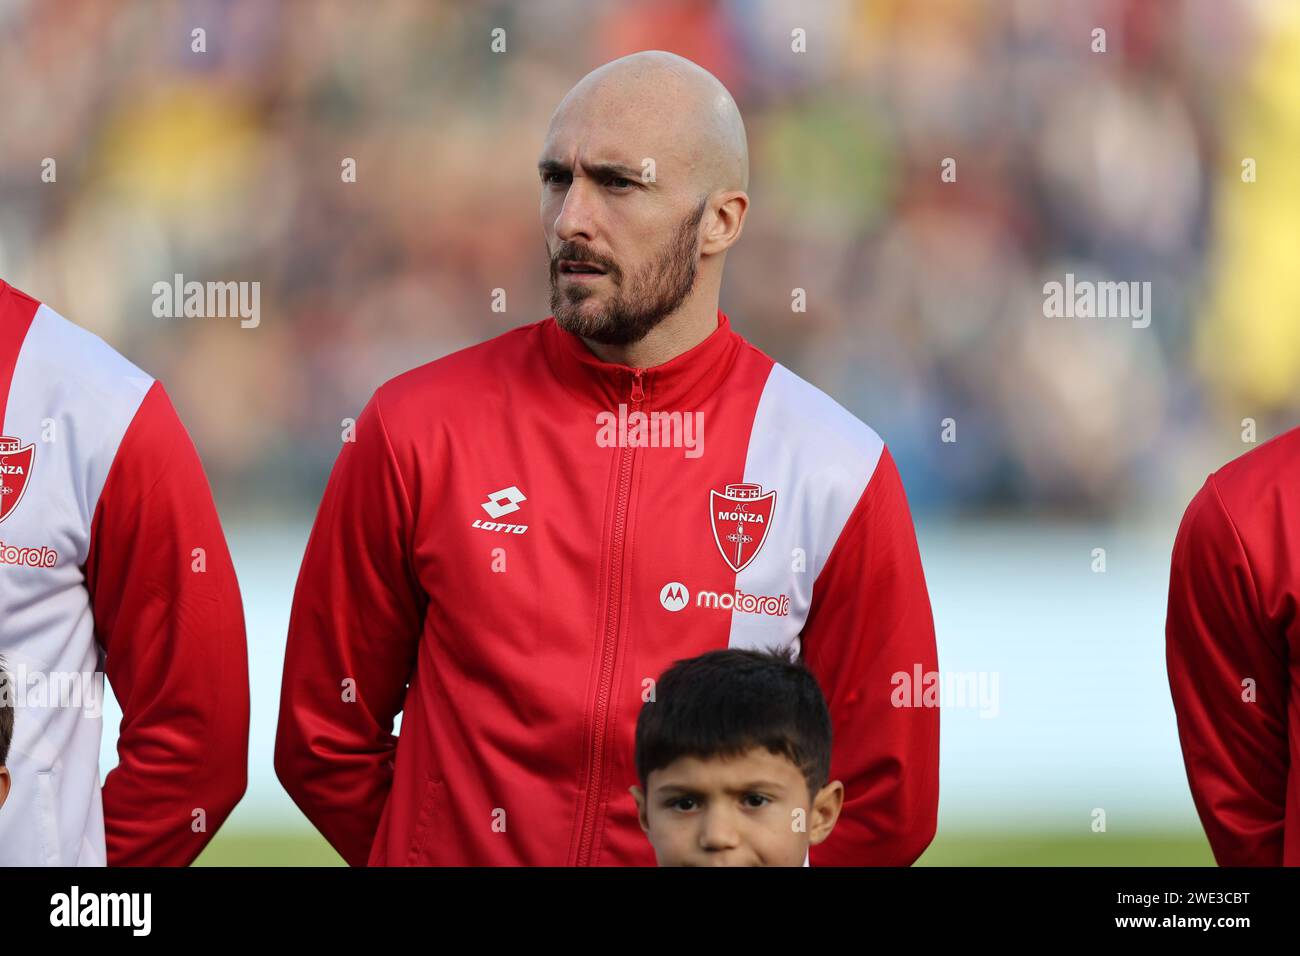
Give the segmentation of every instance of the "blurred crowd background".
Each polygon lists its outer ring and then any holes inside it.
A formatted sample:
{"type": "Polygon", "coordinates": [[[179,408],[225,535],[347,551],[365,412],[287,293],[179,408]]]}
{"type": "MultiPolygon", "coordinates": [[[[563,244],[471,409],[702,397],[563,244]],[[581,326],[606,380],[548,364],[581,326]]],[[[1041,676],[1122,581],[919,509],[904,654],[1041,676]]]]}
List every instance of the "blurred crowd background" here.
{"type": "Polygon", "coordinates": [[[721,303],[742,333],[873,425],[892,447],[917,510],[1115,515],[1172,498],[1181,507],[1209,467],[1242,452],[1241,419],[1255,418],[1261,440],[1291,425],[1300,410],[1300,179],[1300,3],[1235,0],[913,0],[907,2],[639,0],[448,3],[429,0],[242,0],[154,2],[0,0],[0,275],[99,334],[165,383],[202,453],[224,515],[314,511],[347,418],[391,375],[549,313],[535,161],[556,103],[587,70],[635,49],[672,49],[712,70],[732,90],[748,126],[752,206],[741,242],[730,254],[721,303]],[[178,273],[188,280],[260,281],[262,322],[255,330],[221,318],[155,318],[150,287],[178,273]],[[1043,283],[1077,277],[1152,283],[1151,327],[1139,330],[1123,319],[1044,318],[1043,283]],[[343,158],[356,159],[358,182],[341,182],[343,158]],[[45,157],[57,160],[57,183],[40,181],[45,157]],[[793,29],[806,30],[807,53],[791,52],[793,29]],[[491,311],[494,288],[507,290],[507,312],[491,311]],[[794,288],[807,290],[807,312],[791,311],[794,288]],[[957,182],[940,181],[943,159],[955,159],[957,182]],[[191,51],[193,28],[206,30],[206,53],[191,51]],[[492,29],[505,29],[506,52],[491,52],[492,29]],[[957,442],[940,441],[943,419],[955,420],[957,442]],[[1256,160],[1257,182],[1241,181],[1245,157],[1256,160]],[[1105,29],[1105,53],[1094,52],[1094,28],[1105,29]]]}

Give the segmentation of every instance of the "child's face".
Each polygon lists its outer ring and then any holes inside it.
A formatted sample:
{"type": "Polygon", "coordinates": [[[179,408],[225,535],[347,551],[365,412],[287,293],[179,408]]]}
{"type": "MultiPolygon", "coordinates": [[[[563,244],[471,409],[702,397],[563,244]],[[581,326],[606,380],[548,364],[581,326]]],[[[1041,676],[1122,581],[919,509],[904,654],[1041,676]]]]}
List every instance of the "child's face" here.
{"type": "Polygon", "coordinates": [[[842,805],[843,787],[839,781],[830,782],[811,802],[803,773],[789,759],[755,747],[740,757],[706,759],[683,757],[648,775],[646,795],[637,787],[630,788],[639,810],[640,822],[654,847],[659,866],[802,866],[809,846],[821,842],[829,834],[842,805]]]}

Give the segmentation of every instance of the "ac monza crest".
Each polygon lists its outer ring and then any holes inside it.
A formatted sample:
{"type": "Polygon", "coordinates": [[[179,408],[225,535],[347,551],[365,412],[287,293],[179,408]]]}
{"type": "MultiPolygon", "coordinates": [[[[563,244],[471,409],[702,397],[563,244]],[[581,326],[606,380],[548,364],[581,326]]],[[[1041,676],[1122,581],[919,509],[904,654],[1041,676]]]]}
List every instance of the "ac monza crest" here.
{"type": "Polygon", "coordinates": [[[34,458],[34,444],[22,446],[21,441],[13,437],[0,436],[0,521],[5,520],[18,504],[26,488],[31,471],[34,458]]]}
{"type": "Polygon", "coordinates": [[[738,573],[751,563],[760,551],[771,525],[776,495],[775,490],[763,494],[760,485],[751,483],[726,484],[725,491],[710,490],[710,513],[714,537],[722,556],[730,568],[738,573]]]}

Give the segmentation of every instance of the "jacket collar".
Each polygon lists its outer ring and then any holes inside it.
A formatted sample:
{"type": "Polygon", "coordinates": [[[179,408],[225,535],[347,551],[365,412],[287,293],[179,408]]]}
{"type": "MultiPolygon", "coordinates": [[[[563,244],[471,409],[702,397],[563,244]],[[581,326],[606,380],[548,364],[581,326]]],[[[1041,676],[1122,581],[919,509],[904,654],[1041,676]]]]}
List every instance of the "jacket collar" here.
{"type": "MultiPolygon", "coordinates": [[[[744,341],[732,328],[726,315],[720,308],[717,313],[717,327],[708,337],[690,349],[659,365],[640,370],[641,409],[684,410],[695,406],[715,390],[728,375],[744,341]]],[[[633,404],[638,369],[623,364],[606,362],[594,355],[580,337],[560,327],[552,315],[541,323],[543,343],[549,363],[563,385],[581,399],[614,411],[620,402],[633,404]]]]}

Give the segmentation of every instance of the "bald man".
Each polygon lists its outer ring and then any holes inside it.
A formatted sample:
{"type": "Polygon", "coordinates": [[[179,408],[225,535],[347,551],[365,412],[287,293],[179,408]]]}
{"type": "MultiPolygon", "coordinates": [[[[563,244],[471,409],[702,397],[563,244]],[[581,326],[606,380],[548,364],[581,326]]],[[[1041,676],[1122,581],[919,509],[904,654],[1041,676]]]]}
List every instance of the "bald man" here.
{"type": "MultiPolygon", "coordinates": [[[[878,435],[827,396],[742,339],[718,305],[725,254],[740,237],[748,206],[746,138],[736,104],[715,77],[681,57],[651,50],[608,63],[582,79],[554,111],[538,163],[553,315],[400,375],[376,390],[335,463],[304,558],[291,614],[276,751],[276,771],[292,798],[348,862],[355,865],[655,865],[635,799],[634,726],[643,703],[655,700],[656,678],[675,661],[724,647],[797,649],[822,686],[834,723],[832,777],[845,783],[845,806],[832,836],[811,849],[811,865],[910,865],[933,838],[937,811],[938,712],[925,688],[937,667],[931,612],[906,499],[893,461],[878,435]]],[[[721,866],[743,864],[746,822],[783,804],[773,781],[742,780],[730,801],[708,803],[687,788],[673,795],[673,812],[697,814],[700,857],[721,866]]]]}

